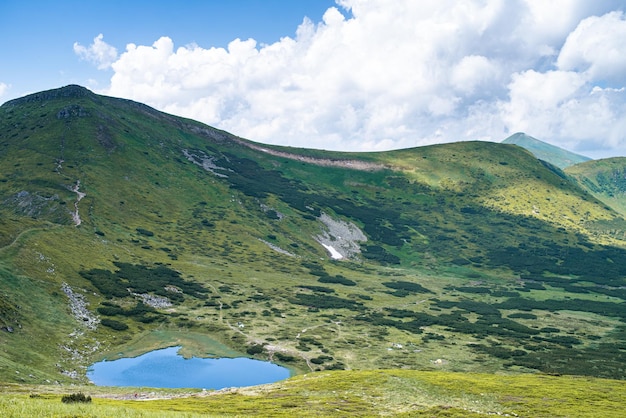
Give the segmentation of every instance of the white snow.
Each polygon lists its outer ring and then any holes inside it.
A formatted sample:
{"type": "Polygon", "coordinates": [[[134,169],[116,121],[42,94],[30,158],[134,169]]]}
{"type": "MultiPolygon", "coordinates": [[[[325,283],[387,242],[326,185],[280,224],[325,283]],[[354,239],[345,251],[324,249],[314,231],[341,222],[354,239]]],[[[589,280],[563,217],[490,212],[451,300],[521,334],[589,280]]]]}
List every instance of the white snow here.
{"type": "Polygon", "coordinates": [[[332,259],[338,260],[343,258],[342,254],[341,254],[333,247],[329,245],[322,243],[321,243],[327,250],[330,254],[332,259]]]}

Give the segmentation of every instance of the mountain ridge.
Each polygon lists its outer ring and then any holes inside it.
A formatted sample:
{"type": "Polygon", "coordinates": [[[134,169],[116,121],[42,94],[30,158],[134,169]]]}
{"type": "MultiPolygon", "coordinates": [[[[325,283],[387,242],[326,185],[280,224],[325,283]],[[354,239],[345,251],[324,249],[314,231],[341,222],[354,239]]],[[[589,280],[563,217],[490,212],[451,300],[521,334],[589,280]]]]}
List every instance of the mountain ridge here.
{"type": "Polygon", "coordinates": [[[0,297],[0,340],[8,350],[0,355],[0,379],[25,383],[84,382],[87,365],[110,353],[143,351],[184,341],[195,355],[209,355],[192,335],[209,337],[245,355],[277,360],[297,371],[412,367],[424,370],[567,373],[622,378],[624,327],[626,232],[624,217],[552,165],[544,164],[519,146],[473,141],[375,153],[345,153],[259,144],[191,120],[167,114],[128,100],[100,96],[72,86],[7,102],[0,109],[0,276],[5,290],[0,297]]]}
{"type": "Polygon", "coordinates": [[[502,143],[518,145],[528,150],[539,159],[543,160],[563,169],[576,164],[591,160],[590,158],[572,152],[539,140],[523,133],[519,132],[512,135],[503,140],[502,143]]]}

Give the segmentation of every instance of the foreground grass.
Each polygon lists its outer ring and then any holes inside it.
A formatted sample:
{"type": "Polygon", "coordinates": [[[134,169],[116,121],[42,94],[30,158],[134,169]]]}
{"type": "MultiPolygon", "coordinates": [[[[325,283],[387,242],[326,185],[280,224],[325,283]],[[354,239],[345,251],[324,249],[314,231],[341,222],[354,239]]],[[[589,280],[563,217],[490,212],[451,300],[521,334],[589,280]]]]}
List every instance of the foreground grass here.
{"type": "Polygon", "coordinates": [[[399,370],[378,370],[373,371],[339,371],[314,373],[298,376],[275,384],[213,392],[194,392],[115,388],[71,387],[73,391],[83,390],[94,398],[92,403],[71,405],[61,403],[61,387],[4,386],[0,398],[0,410],[4,417],[36,416],[41,417],[147,417],[246,416],[431,416],[464,417],[497,415],[535,417],[623,417],[622,405],[626,396],[626,381],[563,376],[472,374],[399,370]]]}

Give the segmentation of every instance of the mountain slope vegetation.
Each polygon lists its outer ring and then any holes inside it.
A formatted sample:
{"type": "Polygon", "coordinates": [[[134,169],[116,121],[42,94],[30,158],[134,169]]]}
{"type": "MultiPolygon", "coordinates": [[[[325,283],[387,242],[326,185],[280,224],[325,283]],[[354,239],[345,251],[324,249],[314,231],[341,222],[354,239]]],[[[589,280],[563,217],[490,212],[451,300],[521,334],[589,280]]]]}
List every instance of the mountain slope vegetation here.
{"type": "Polygon", "coordinates": [[[71,416],[75,417],[116,416],[149,418],[258,416],[285,417],[353,416],[446,417],[515,416],[542,417],[623,417],[622,405],[626,390],[626,382],[599,378],[521,374],[510,376],[493,374],[457,373],[437,371],[395,370],[357,370],[311,373],[273,384],[247,388],[232,388],[220,391],[146,389],[86,387],[73,388],[88,391],[94,401],[87,404],[70,404],[60,402],[64,388],[49,386],[28,386],[6,385],[2,387],[5,396],[0,396],[0,408],[6,418],[29,416],[71,416]]]}
{"type": "Polygon", "coordinates": [[[93,361],[114,354],[133,355],[163,346],[183,345],[188,355],[215,356],[242,353],[279,362],[299,373],[319,370],[401,368],[471,372],[539,372],[624,379],[626,322],[626,227],[620,209],[599,200],[560,170],[514,145],[479,142],[465,142],[378,153],[344,153],[264,145],[127,100],[100,96],[78,86],[69,86],[6,102],[0,109],[0,276],[4,288],[0,296],[0,380],[29,384],[85,382],[85,368],[93,361]]]}
{"type": "Polygon", "coordinates": [[[575,179],[581,187],[586,189],[593,195],[624,216],[626,215],[626,158],[622,157],[611,158],[591,161],[584,163],[575,165],[565,170],[567,174],[575,179]]]}

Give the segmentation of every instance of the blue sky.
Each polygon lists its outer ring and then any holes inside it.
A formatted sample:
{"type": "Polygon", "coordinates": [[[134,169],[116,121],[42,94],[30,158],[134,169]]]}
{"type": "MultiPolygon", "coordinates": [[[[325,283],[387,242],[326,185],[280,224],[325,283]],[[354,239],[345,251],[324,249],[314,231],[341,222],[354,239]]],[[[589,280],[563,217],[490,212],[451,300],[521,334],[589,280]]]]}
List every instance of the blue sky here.
{"type": "Polygon", "coordinates": [[[84,85],[91,79],[104,86],[112,75],[78,59],[73,50],[73,43],[89,44],[101,32],[108,43],[122,50],[127,43],[149,44],[166,34],[180,45],[194,43],[206,46],[226,47],[231,40],[253,38],[264,44],[279,41],[281,37],[294,35],[305,16],[318,21],[327,9],[335,5],[334,0],[195,0],[179,2],[156,0],[57,0],[0,0],[0,49],[2,53],[0,69],[0,83],[10,84],[10,89],[0,98],[1,102],[30,93],[73,83],[84,85]]]}
{"type": "Polygon", "coordinates": [[[165,112],[192,118],[258,142],[295,146],[351,151],[376,151],[464,140],[498,141],[520,131],[550,143],[593,158],[626,156],[626,20],[624,0],[514,0],[308,0],[148,1],[0,0],[0,103],[25,94],[77,83],[98,93],[140,101],[165,112]]]}

